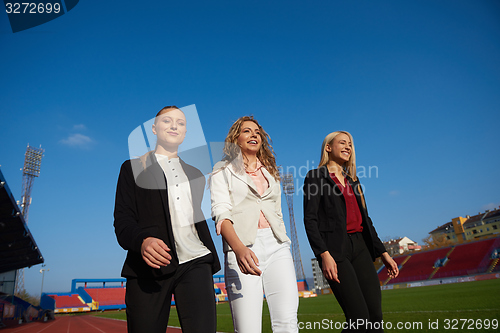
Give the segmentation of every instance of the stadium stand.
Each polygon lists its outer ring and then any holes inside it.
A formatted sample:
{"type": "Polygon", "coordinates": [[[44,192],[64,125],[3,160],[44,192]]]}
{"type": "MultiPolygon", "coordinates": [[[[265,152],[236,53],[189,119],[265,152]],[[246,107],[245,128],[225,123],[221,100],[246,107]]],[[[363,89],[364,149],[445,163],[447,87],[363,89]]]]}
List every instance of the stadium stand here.
{"type": "Polygon", "coordinates": [[[120,310],[125,308],[125,287],[126,279],[119,278],[117,279],[73,279],[71,291],[79,294],[84,301],[91,305],[93,309],[105,310],[116,309],[120,310]]]}
{"type": "MultiPolygon", "coordinates": [[[[387,272],[387,268],[383,265],[378,269],[378,275],[380,282],[384,285],[388,283],[390,279],[388,276],[387,272]]],[[[407,255],[401,255],[403,256],[398,256],[393,258],[400,269],[405,262],[407,262],[405,261],[411,257],[407,255]]]]}
{"type": "Polygon", "coordinates": [[[91,310],[89,306],[84,302],[78,294],[69,294],[71,295],[63,294],[45,294],[54,300],[54,313],[78,312],[86,312],[91,310]]]}
{"type": "Polygon", "coordinates": [[[214,277],[213,275],[215,294],[216,292],[216,298],[217,302],[221,302],[228,301],[226,287],[225,289],[224,275],[215,275],[214,277]]]}
{"type": "Polygon", "coordinates": [[[384,266],[379,269],[378,274],[381,285],[393,284],[434,279],[439,279],[452,277],[469,276],[500,271],[500,261],[499,257],[500,247],[500,236],[493,238],[483,239],[438,249],[420,252],[405,256],[394,257],[400,269],[400,273],[398,277],[394,279],[387,279],[387,271],[384,266]]]}
{"type": "Polygon", "coordinates": [[[125,308],[125,288],[123,287],[113,288],[115,287],[108,287],[106,288],[85,288],[84,290],[89,294],[93,301],[97,301],[100,309],[110,309],[112,308],[116,310],[117,306],[123,306],[118,308],[125,308]]]}
{"type": "Polygon", "coordinates": [[[500,259],[498,258],[494,259],[493,259],[489,269],[488,272],[496,272],[500,271],[500,265],[499,263],[500,259]]]}
{"type": "Polygon", "coordinates": [[[484,257],[489,258],[490,254],[490,249],[496,239],[488,239],[486,240],[479,241],[458,245],[460,246],[455,246],[454,250],[447,257],[448,259],[444,265],[438,269],[432,278],[440,278],[454,276],[458,276],[471,275],[486,272],[487,266],[480,267],[480,264],[483,260],[484,257]]]}
{"type": "Polygon", "coordinates": [[[54,318],[53,313],[39,306],[35,306],[11,294],[10,295],[0,292],[0,318],[4,319],[0,323],[0,328],[4,326],[10,326],[14,324],[19,324],[23,322],[28,322],[45,319],[45,320],[54,318]]]}
{"type": "Polygon", "coordinates": [[[492,248],[491,253],[489,257],[487,273],[497,272],[500,271],[500,237],[497,237],[495,241],[491,247],[492,248]]]}
{"type": "Polygon", "coordinates": [[[227,295],[227,294],[225,291],[225,287],[223,290],[221,285],[225,285],[223,284],[215,284],[214,282],[214,287],[216,299],[216,302],[223,302],[228,300],[227,295]]]}
{"type": "Polygon", "coordinates": [[[0,169],[0,273],[2,276],[2,283],[0,283],[0,327],[26,321],[39,320],[43,318],[53,318],[53,314],[49,314],[40,307],[36,307],[13,295],[15,287],[15,270],[43,263],[44,259],[33,237],[15,200],[3,174],[0,169]],[[4,283],[6,277],[12,275],[12,283],[4,283]]]}
{"type": "Polygon", "coordinates": [[[392,284],[396,283],[412,281],[416,281],[428,279],[434,270],[434,263],[439,259],[446,257],[447,253],[452,249],[449,247],[439,249],[412,254],[406,262],[400,269],[400,273],[398,277],[387,282],[387,284],[392,284]]]}

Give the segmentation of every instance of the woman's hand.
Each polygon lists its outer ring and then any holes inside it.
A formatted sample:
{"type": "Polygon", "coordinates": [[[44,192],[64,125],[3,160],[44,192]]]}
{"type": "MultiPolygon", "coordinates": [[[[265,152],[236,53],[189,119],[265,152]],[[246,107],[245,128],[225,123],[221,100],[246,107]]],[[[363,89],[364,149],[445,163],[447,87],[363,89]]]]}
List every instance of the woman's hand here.
{"type": "Polygon", "coordinates": [[[258,267],[259,263],[258,259],[254,252],[250,249],[242,244],[236,248],[237,249],[233,248],[233,252],[235,253],[238,265],[242,273],[247,274],[260,276],[262,273],[258,267]]]}
{"type": "Polygon", "coordinates": [[[332,280],[340,284],[340,279],[339,281],[338,276],[337,265],[334,259],[328,251],[324,251],[326,252],[321,253],[322,265],[322,270],[324,275],[328,280],[332,280]]]}
{"type": "Polygon", "coordinates": [[[242,243],[235,231],[233,225],[231,221],[226,219],[220,222],[220,226],[221,234],[232,249],[235,254],[238,265],[242,273],[247,274],[260,276],[262,273],[258,267],[259,263],[258,259],[254,252],[242,243]]]}
{"type": "Polygon", "coordinates": [[[381,257],[382,260],[384,264],[387,269],[389,277],[393,278],[397,277],[399,273],[399,269],[397,264],[390,255],[386,252],[384,252],[381,257]]]}
{"type": "Polygon", "coordinates": [[[160,239],[152,237],[144,238],[141,248],[141,254],[143,259],[150,267],[158,269],[162,266],[167,266],[172,258],[168,251],[170,251],[169,247],[160,239]]]}

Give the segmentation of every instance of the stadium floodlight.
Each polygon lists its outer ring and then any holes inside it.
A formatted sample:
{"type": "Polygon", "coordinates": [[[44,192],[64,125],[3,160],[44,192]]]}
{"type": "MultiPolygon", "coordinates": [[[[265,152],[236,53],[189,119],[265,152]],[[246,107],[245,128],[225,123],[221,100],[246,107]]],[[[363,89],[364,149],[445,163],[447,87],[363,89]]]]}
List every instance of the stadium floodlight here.
{"type": "Polygon", "coordinates": [[[35,177],[39,177],[40,173],[41,162],[42,156],[43,158],[44,149],[40,148],[34,148],[28,144],[28,146],[25,155],[25,160],[23,170],[22,198],[21,202],[22,212],[24,219],[27,224],[28,218],[29,207],[31,203],[31,192],[34,180],[35,177]]]}
{"type": "MultiPolygon", "coordinates": [[[[21,205],[22,214],[27,225],[28,221],[28,217],[29,207],[31,203],[31,192],[35,177],[39,177],[40,173],[41,161],[44,151],[41,147],[37,148],[33,147],[28,144],[25,155],[24,167],[22,168],[23,174],[21,205]]],[[[18,294],[24,290],[24,269],[17,270],[15,292],[18,294]]]]}

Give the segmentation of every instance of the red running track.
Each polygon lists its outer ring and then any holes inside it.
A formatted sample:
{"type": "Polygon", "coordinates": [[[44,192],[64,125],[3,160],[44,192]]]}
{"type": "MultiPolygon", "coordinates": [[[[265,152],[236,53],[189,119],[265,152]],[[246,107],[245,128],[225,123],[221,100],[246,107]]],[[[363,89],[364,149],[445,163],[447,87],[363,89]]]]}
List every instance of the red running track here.
{"type": "MultiPolygon", "coordinates": [[[[74,333],[127,333],[126,321],[105,318],[88,315],[78,315],[76,316],[57,316],[55,320],[50,320],[46,322],[35,322],[6,327],[0,330],[1,333],[74,333]]],[[[180,328],[168,327],[166,333],[180,333],[182,332],[180,328]]]]}

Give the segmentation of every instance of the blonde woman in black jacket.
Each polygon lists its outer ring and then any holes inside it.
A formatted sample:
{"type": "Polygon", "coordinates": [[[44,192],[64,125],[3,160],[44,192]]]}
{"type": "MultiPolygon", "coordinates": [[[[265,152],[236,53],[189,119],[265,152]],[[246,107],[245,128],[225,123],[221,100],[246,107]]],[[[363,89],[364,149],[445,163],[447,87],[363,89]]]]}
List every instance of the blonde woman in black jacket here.
{"type": "Polygon", "coordinates": [[[306,232],[312,249],[333,292],[344,312],[346,319],[343,332],[383,332],[382,323],[381,293],[378,277],[372,261],[380,256],[391,277],[396,277],[399,272],[397,264],[389,255],[379,238],[368,214],[360,183],[356,176],[355,152],[352,135],[344,131],[338,131],[329,134],[323,141],[321,159],[318,169],[309,171],[304,181],[304,220],[306,232]]]}

